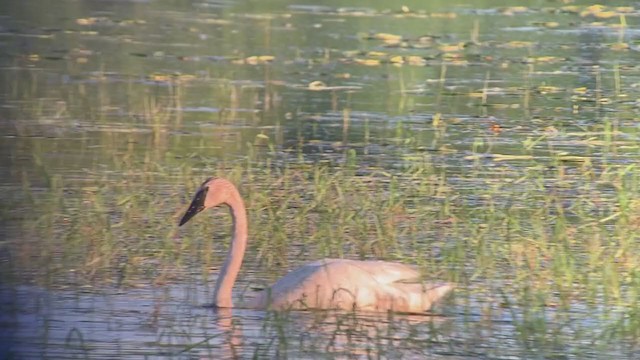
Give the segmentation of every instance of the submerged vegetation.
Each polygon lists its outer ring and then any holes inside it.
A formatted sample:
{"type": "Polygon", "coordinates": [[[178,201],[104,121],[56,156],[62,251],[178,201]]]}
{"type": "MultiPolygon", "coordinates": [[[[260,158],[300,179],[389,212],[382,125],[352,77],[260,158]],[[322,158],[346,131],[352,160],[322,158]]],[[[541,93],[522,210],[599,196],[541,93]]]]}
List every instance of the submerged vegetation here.
{"type": "MultiPolygon", "coordinates": [[[[323,257],[390,260],[417,264],[427,279],[456,282],[456,296],[446,308],[447,319],[427,323],[388,313],[384,320],[352,314],[304,314],[304,321],[283,313],[266,313],[261,326],[269,341],[250,341],[254,357],[332,354],[395,357],[394,346],[419,355],[499,355],[501,336],[519,344],[514,356],[542,354],[555,357],[592,356],[600,349],[628,354],[638,351],[640,288],[640,171],[638,167],[638,66],[629,59],[637,50],[625,31],[639,12],[631,7],[560,5],[554,8],[509,7],[485,10],[494,18],[526,19],[527,27],[504,33],[486,19],[459,9],[449,11],[338,9],[292,5],[286,14],[272,14],[249,26],[269,35],[263,44],[207,56],[209,30],[251,32],[237,24],[242,14],[199,14],[184,35],[191,43],[195,33],[205,46],[175,46],[170,54],[149,47],[127,48],[139,33],[98,36],[103,28],[126,32],[146,22],[84,15],[75,18],[65,36],[120,44],[130,50],[122,58],[101,60],[92,49],[73,48],[57,59],[42,43],[3,68],[3,146],[7,155],[2,193],[1,279],[3,284],[36,284],[52,290],[86,291],[154,289],[188,283],[204,288],[217,273],[230,238],[228,217],[209,215],[178,231],[177,222],[193,191],[206,177],[218,175],[234,180],[246,200],[250,223],[249,249],[241,275],[239,300],[300,264],[323,257]],[[289,28],[302,27],[310,38],[324,45],[327,23],[352,36],[314,49],[303,46],[309,41],[290,34],[289,28]],[[367,19],[382,19],[388,26],[356,32],[344,23],[368,24],[367,19]],[[138,70],[153,61],[176,72],[138,70]],[[495,328],[507,321],[512,333],[491,338],[495,328]],[[295,43],[300,49],[268,47],[272,43],[295,43]],[[421,23],[425,18],[434,24],[425,35],[421,23]],[[110,70],[116,60],[127,63],[116,71],[110,70]],[[584,33],[576,46],[574,30],[584,33]],[[329,333],[330,337],[312,337],[317,332],[329,333]],[[311,29],[304,27],[309,19],[316,21],[311,29]],[[479,345],[497,348],[481,352],[479,345]],[[412,25],[400,29],[396,21],[412,25]],[[562,40],[544,42],[555,35],[562,40]]],[[[185,333],[183,352],[199,349],[212,338],[185,333]]],[[[67,340],[86,350],[81,329],[73,328],[67,340]]],[[[46,42],[60,35],[47,28],[35,38],[46,42]]],[[[196,317],[186,324],[163,323],[167,329],[196,327],[196,317]]],[[[174,341],[169,335],[159,335],[159,343],[174,341]]],[[[515,28],[511,19],[501,26],[515,28]]]]}

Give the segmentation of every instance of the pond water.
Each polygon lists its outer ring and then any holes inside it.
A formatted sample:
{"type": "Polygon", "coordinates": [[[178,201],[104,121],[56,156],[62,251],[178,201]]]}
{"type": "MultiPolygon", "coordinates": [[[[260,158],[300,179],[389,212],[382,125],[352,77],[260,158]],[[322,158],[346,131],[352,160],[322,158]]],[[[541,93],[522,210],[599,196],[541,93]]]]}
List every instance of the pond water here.
{"type": "Polygon", "coordinates": [[[368,2],[120,1],[1,2],[0,7],[0,109],[1,183],[0,274],[2,358],[561,358],[638,358],[640,287],[640,253],[637,234],[640,221],[639,123],[640,91],[638,4],[627,0],[610,7],[586,1],[451,1],[368,2]],[[235,295],[238,303],[298,265],[324,257],[391,260],[419,265],[427,278],[456,282],[455,294],[425,316],[323,312],[219,311],[206,307],[227,246],[229,220],[222,211],[178,229],[177,222],[197,185],[212,175],[229,177],[240,187],[249,209],[251,242],[235,295]]]}

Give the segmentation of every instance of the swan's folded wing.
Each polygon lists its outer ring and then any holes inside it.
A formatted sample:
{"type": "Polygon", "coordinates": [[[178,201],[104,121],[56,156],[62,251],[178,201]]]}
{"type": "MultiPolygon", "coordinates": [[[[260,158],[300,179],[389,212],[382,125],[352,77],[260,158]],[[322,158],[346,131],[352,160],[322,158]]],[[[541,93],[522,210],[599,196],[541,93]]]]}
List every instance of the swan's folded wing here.
{"type": "Polygon", "coordinates": [[[421,276],[420,272],[413,266],[397,263],[381,261],[365,261],[355,262],[354,260],[354,265],[371,275],[376,281],[382,284],[391,284],[397,282],[420,282],[421,276]]]}

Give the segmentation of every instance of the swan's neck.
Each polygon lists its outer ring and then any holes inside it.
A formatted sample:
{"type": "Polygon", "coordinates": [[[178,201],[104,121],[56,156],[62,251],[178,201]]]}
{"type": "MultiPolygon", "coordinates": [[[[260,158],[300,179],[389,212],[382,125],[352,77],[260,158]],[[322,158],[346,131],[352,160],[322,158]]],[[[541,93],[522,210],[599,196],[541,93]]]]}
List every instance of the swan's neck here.
{"type": "Polygon", "coordinates": [[[227,202],[233,219],[233,236],[229,251],[217,281],[214,294],[214,305],[218,307],[232,308],[232,289],[235,282],[243,260],[247,242],[247,235],[248,227],[245,206],[237,190],[227,202]]]}

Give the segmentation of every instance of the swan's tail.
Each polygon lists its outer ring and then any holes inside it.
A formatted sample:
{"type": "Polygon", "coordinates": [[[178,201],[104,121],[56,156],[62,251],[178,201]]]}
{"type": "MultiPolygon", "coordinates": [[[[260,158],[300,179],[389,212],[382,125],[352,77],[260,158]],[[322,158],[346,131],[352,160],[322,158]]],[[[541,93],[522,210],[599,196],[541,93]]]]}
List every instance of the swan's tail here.
{"type": "Polygon", "coordinates": [[[429,305],[424,308],[428,309],[435,304],[448,295],[456,287],[452,284],[448,283],[436,283],[434,284],[425,284],[424,287],[423,297],[425,305],[429,305]]]}

